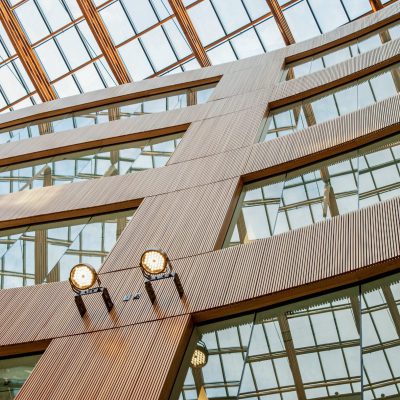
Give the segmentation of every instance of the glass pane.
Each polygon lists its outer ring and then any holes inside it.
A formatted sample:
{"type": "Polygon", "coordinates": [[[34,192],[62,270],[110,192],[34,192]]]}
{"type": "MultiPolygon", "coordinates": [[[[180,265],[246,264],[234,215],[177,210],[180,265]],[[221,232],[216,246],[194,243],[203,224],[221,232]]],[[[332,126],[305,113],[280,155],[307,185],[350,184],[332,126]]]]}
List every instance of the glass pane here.
{"type": "Polygon", "coordinates": [[[181,374],[185,377],[182,385],[181,396],[186,399],[229,399],[236,398],[241,378],[242,371],[250,337],[253,315],[227,320],[220,323],[195,328],[192,337],[182,368],[181,374]]]}
{"type": "Polygon", "coordinates": [[[389,398],[400,398],[400,365],[399,361],[400,351],[400,276],[397,275],[368,284],[362,286],[362,299],[361,303],[362,319],[362,351],[363,373],[363,385],[364,397],[368,399],[389,398]]]}
{"type": "Polygon", "coordinates": [[[133,142],[121,145],[117,145],[60,156],[50,159],[38,161],[36,165],[24,165],[23,167],[16,165],[0,168],[0,195],[40,187],[63,184],[115,175],[122,175],[152,168],[158,168],[164,166],[170,158],[181,140],[183,133],[164,136],[144,141],[133,142]],[[146,159],[150,161],[147,163],[142,161],[146,159]]]}
{"type": "Polygon", "coordinates": [[[34,355],[29,355],[13,357],[0,358],[0,400],[11,400],[15,398],[22,386],[29,376],[42,354],[36,354],[34,355]]]}
{"type": "Polygon", "coordinates": [[[358,289],[356,288],[295,304],[285,307],[257,314],[251,337],[238,398],[260,398],[264,399],[293,398],[336,398],[340,396],[358,396],[360,392],[361,370],[359,361],[360,357],[359,305],[358,289]]]}
{"type": "Polygon", "coordinates": [[[68,279],[70,270],[74,265],[81,262],[90,264],[98,270],[133,214],[134,210],[80,219],[70,220],[22,228],[15,231],[0,231],[0,288],[6,288],[64,280],[68,279]]]}

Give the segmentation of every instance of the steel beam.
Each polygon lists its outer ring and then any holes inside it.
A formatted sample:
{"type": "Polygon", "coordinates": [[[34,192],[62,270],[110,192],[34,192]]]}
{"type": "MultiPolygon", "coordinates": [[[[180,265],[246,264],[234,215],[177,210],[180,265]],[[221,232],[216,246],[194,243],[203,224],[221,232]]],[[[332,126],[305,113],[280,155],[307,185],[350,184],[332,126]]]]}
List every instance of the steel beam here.
{"type": "Polygon", "coordinates": [[[0,19],[9,38],[28,75],[40,98],[43,102],[53,100],[57,98],[56,94],[47,78],[46,74],[27,38],[19,22],[7,1],[0,1],[0,19]]]}
{"type": "Polygon", "coordinates": [[[132,80],[105,26],[92,0],[76,0],[88,24],[90,29],[104,56],[110,68],[118,83],[121,84],[132,82],[132,80]]]}
{"type": "Polygon", "coordinates": [[[288,45],[293,44],[296,42],[295,41],[288,24],[280,6],[277,0],[266,0],[267,3],[275,20],[284,40],[285,44],[288,45]]]}
{"type": "Polygon", "coordinates": [[[191,48],[201,67],[211,66],[211,63],[205,50],[196,31],[194,26],[184,5],[182,0],[169,0],[169,3],[174,13],[191,48]]]}

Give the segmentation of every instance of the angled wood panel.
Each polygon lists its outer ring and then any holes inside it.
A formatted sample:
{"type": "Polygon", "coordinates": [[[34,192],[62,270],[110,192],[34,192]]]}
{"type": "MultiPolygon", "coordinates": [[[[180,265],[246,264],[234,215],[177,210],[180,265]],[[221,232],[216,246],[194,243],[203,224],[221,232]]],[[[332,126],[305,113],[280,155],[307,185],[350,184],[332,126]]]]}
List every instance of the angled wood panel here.
{"type": "Polygon", "coordinates": [[[18,400],[27,399],[31,400],[40,399],[105,399],[160,399],[167,398],[173,383],[172,377],[176,374],[190,331],[190,317],[184,316],[164,320],[88,334],[56,339],[52,342],[18,395],[18,400]]]}

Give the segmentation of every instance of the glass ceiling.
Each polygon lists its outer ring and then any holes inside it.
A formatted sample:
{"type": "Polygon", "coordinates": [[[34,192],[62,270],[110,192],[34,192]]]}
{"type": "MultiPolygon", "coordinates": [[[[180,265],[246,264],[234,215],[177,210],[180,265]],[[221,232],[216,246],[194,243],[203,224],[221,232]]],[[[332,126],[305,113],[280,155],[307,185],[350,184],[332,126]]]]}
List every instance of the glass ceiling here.
{"type": "MultiPolygon", "coordinates": [[[[76,0],[6,0],[26,35],[58,97],[63,97],[117,85],[117,81],[110,69],[84,17],[76,0]]],[[[158,75],[170,74],[200,67],[182,30],[167,0],[92,0],[133,82],[158,75]]],[[[284,46],[283,38],[265,0],[182,0],[210,60],[213,65],[259,54],[284,46]]],[[[278,0],[296,42],[324,33],[368,13],[372,12],[369,0],[278,0]]],[[[4,28],[0,22],[0,113],[37,104],[41,101],[4,28]]],[[[391,4],[397,0],[382,0],[382,4],[391,4]]]]}

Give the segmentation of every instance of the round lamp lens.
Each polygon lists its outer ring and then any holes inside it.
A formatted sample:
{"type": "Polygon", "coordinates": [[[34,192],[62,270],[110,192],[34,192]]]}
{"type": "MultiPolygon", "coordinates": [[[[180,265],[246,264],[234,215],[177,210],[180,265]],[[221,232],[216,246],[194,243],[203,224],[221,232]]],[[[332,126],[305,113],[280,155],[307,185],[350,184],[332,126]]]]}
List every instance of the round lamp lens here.
{"type": "Polygon", "coordinates": [[[92,266],[85,264],[78,264],[71,269],[70,276],[70,282],[76,289],[81,290],[86,290],[92,287],[95,283],[97,278],[97,274],[95,270],[92,266]]]}
{"type": "Polygon", "coordinates": [[[205,348],[201,348],[200,346],[194,350],[191,361],[191,366],[194,368],[200,368],[204,367],[207,363],[208,356],[205,348]]]}
{"type": "Polygon", "coordinates": [[[153,275],[162,273],[166,270],[168,259],[167,261],[167,256],[163,253],[159,251],[153,250],[147,250],[142,256],[141,261],[141,265],[144,270],[148,273],[153,275]]]}

